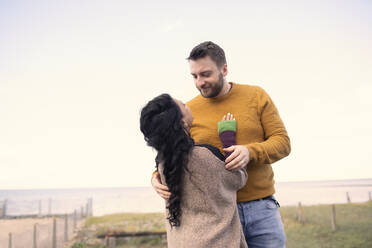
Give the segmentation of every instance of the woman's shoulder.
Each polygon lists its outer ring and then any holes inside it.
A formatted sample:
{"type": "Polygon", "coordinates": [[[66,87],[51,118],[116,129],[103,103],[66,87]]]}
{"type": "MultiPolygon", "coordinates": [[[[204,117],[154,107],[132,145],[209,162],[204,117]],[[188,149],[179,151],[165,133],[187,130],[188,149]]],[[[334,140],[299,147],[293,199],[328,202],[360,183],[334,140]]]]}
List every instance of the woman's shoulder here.
{"type": "Polygon", "coordinates": [[[190,155],[190,162],[198,164],[204,164],[208,165],[215,166],[223,167],[225,164],[223,160],[214,154],[216,152],[212,152],[213,148],[207,146],[201,145],[197,145],[193,147],[193,148],[190,155]]]}
{"type": "Polygon", "coordinates": [[[205,156],[207,155],[208,157],[210,153],[213,154],[206,146],[202,145],[196,145],[192,148],[191,153],[191,155],[194,157],[205,156]]]}
{"type": "Polygon", "coordinates": [[[225,161],[225,157],[224,156],[217,147],[213,146],[214,145],[204,144],[199,144],[194,146],[201,147],[208,148],[206,149],[210,152],[216,157],[222,161],[225,161]]]}

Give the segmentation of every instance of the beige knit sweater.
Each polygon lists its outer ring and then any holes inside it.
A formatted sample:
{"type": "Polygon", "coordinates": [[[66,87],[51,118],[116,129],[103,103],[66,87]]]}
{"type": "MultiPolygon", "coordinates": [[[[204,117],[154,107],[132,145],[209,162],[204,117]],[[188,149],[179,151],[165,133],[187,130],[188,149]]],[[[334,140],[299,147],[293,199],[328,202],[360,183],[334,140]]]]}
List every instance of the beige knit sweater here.
{"type": "MultiPolygon", "coordinates": [[[[183,192],[181,204],[182,215],[180,219],[180,226],[171,228],[167,219],[166,221],[167,239],[169,248],[235,248],[242,248],[247,246],[241,227],[236,201],[236,191],[245,185],[247,178],[247,174],[244,168],[235,172],[230,172],[224,168],[224,162],[220,160],[206,148],[195,146],[190,153],[189,162],[186,166],[190,172],[185,171],[183,183],[183,192]]],[[[163,184],[165,182],[162,165],[160,162],[159,170],[163,184]]]]}

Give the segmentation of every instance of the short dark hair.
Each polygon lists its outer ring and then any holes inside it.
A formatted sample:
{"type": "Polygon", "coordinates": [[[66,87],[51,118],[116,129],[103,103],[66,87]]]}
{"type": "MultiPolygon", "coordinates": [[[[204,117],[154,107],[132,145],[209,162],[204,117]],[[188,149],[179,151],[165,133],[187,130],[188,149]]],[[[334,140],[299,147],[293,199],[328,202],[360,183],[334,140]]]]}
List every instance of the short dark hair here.
{"type": "Polygon", "coordinates": [[[192,49],[188,58],[186,59],[191,60],[196,60],[208,56],[216,63],[218,67],[222,67],[226,63],[226,59],[224,51],[221,47],[214,43],[210,41],[206,41],[206,42],[201,43],[192,49]]]}

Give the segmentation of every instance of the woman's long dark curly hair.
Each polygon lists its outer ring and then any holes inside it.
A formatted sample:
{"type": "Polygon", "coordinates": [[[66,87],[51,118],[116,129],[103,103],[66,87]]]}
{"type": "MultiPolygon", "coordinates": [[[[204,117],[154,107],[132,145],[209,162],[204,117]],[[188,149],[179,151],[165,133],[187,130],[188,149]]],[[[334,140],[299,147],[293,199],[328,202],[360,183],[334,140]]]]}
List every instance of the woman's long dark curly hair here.
{"type": "Polygon", "coordinates": [[[163,172],[165,180],[171,194],[167,207],[169,214],[167,218],[171,226],[179,226],[180,222],[181,210],[180,206],[182,195],[182,180],[188,159],[188,155],[194,143],[184,128],[182,121],[183,116],[180,109],[169,94],[163,94],[151,100],[141,111],[140,124],[140,129],[144,136],[145,140],[149,146],[155,148],[158,153],[156,160],[164,164],[164,168],[163,172]]]}

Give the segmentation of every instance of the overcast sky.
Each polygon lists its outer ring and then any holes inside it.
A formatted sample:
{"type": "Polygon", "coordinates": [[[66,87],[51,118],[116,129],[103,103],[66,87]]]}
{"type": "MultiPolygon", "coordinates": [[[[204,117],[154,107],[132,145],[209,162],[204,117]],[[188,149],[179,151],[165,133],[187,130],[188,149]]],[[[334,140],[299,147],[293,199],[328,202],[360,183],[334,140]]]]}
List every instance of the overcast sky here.
{"type": "Polygon", "coordinates": [[[273,165],[276,181],[324,180],[372,177],[372,96],[372,5],[371,1],[188,1],[68,1],[9,1],[0,2],[0,189],[141,186],[150,186],[150,177],[154,167],[154,153],[147,147],[139,130],[139,111],[146,102],[161,93],[166,92],[186,102],[199,93],[194,86],[186,58],[193,47],[203,41],[212,40],[225,49],[229,71],[227,79],[236,83],[259,85],[269,93],[277,106],[291,138],[292,150],[291,155],[273,165]]]}

